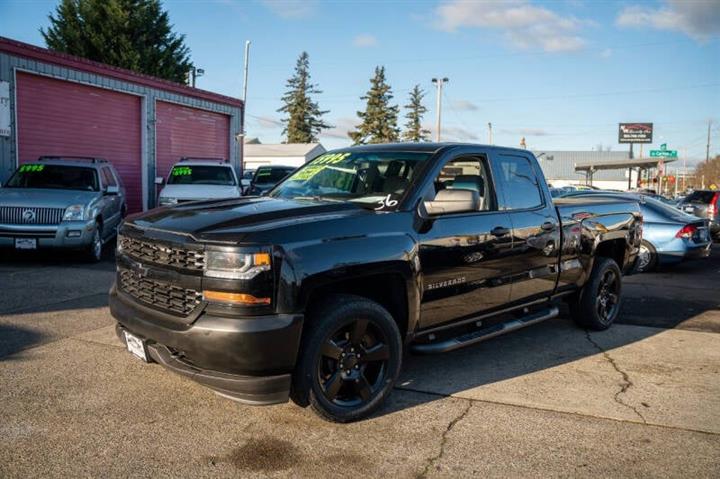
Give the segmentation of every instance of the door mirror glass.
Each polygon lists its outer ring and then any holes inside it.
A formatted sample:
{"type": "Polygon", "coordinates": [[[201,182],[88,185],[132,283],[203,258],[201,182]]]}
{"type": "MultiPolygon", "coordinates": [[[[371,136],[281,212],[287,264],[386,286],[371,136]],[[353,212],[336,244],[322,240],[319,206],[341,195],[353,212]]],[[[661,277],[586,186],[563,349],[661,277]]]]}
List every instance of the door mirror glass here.
{"type": "Polygon", "coordinates": [[[110,195],[115,195],[119,194],[119,187],[116,185],[109,185],[111,186],[107,186],[105,190],[105,194],[110,195]]]}
{"type": "Polygon", "coordinates": [[[439,215],[453,213],[479,211],[480,201],[478,192],[474,190],[464,189],[447,189],[445,190],[440,190],[432,201],[425,201],[424,205],[429,215],[439,215]]]}
{"type": "Polygon", "coordinates": [[[157,185],[162,185],[164,182],[164,178],[162,177],[156,177],[154,182],[156,186],[157,185]]]}

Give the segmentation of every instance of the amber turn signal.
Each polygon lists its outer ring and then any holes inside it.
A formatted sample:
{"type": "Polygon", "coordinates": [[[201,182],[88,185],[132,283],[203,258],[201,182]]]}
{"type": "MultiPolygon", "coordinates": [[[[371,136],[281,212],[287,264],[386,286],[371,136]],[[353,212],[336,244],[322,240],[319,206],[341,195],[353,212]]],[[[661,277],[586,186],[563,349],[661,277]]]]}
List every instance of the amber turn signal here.
{"type": "Polygon", "coordinates": [[[270,255],[267,253],[257,253],[255,254],[254,255],[254,265],[257,266],[270,265],[270,255]]]}
{"type": "Polygon", "coordinates": [[[270,298],[258,298],[252,295],[243,293],[235,293],[205,290],[203,293],[204,300],[233,304],[248,305],[268,305],[272,302],[270,298]]]}

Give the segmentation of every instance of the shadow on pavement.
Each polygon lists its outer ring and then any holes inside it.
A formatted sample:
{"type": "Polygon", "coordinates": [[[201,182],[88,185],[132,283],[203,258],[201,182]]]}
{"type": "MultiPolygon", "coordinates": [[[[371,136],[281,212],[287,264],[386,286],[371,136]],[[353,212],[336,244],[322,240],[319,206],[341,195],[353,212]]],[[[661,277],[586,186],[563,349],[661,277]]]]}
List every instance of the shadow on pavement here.
{"type": "Polygon", "coordinates": [[[40,343],[44,336],[37,332],[17,326],[0,324],[0,361],[7,360],[13,360],[9,356],[40,343]]]}

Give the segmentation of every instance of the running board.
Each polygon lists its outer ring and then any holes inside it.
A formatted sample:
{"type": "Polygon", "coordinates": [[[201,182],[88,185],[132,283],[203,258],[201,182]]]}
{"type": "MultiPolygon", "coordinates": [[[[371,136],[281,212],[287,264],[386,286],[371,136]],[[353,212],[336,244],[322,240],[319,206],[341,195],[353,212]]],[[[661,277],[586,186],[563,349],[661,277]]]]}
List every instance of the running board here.
{"type": "Polygon", "coordinates": [[[488,339],[514,331],[558,316],[559,310],[555,305],[549,308],[521,318],[498,324],[449,339],[435,343],[431,343],[415,344],[411,346],[411,350],[416,353],[427,354],[443,353],[481,342],[488,339]]]}

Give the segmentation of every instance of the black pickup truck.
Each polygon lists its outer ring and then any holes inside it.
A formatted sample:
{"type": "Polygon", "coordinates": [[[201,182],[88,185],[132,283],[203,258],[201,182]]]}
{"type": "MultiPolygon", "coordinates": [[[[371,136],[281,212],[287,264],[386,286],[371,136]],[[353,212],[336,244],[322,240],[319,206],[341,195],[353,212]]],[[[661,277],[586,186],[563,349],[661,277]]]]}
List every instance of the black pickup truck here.
{"type": "Polygon", "coordinates": [[[399,376],[404,352],[437,353],[459,348],[557,316],[559,299],[568,301],[573,318],[583,327],[601,331],[611,326],[620,309],[623,273],[631,270],[642,237],[642,220],[638,204],[628,200],[564,200],[554,205],[536,158],[526,150],[466,144],[406,144],[352,147],[327,153],[300,168],[264,196],[190,203],[128,217],[118,237],[116,281],[110,292],[110,309],[117,322],[117,333],[131,352],[214,389],[218,394],[250,404],[275,404],[291,399],[332,421],[346,422],[367,417],[385,401],[399,376]]]}

